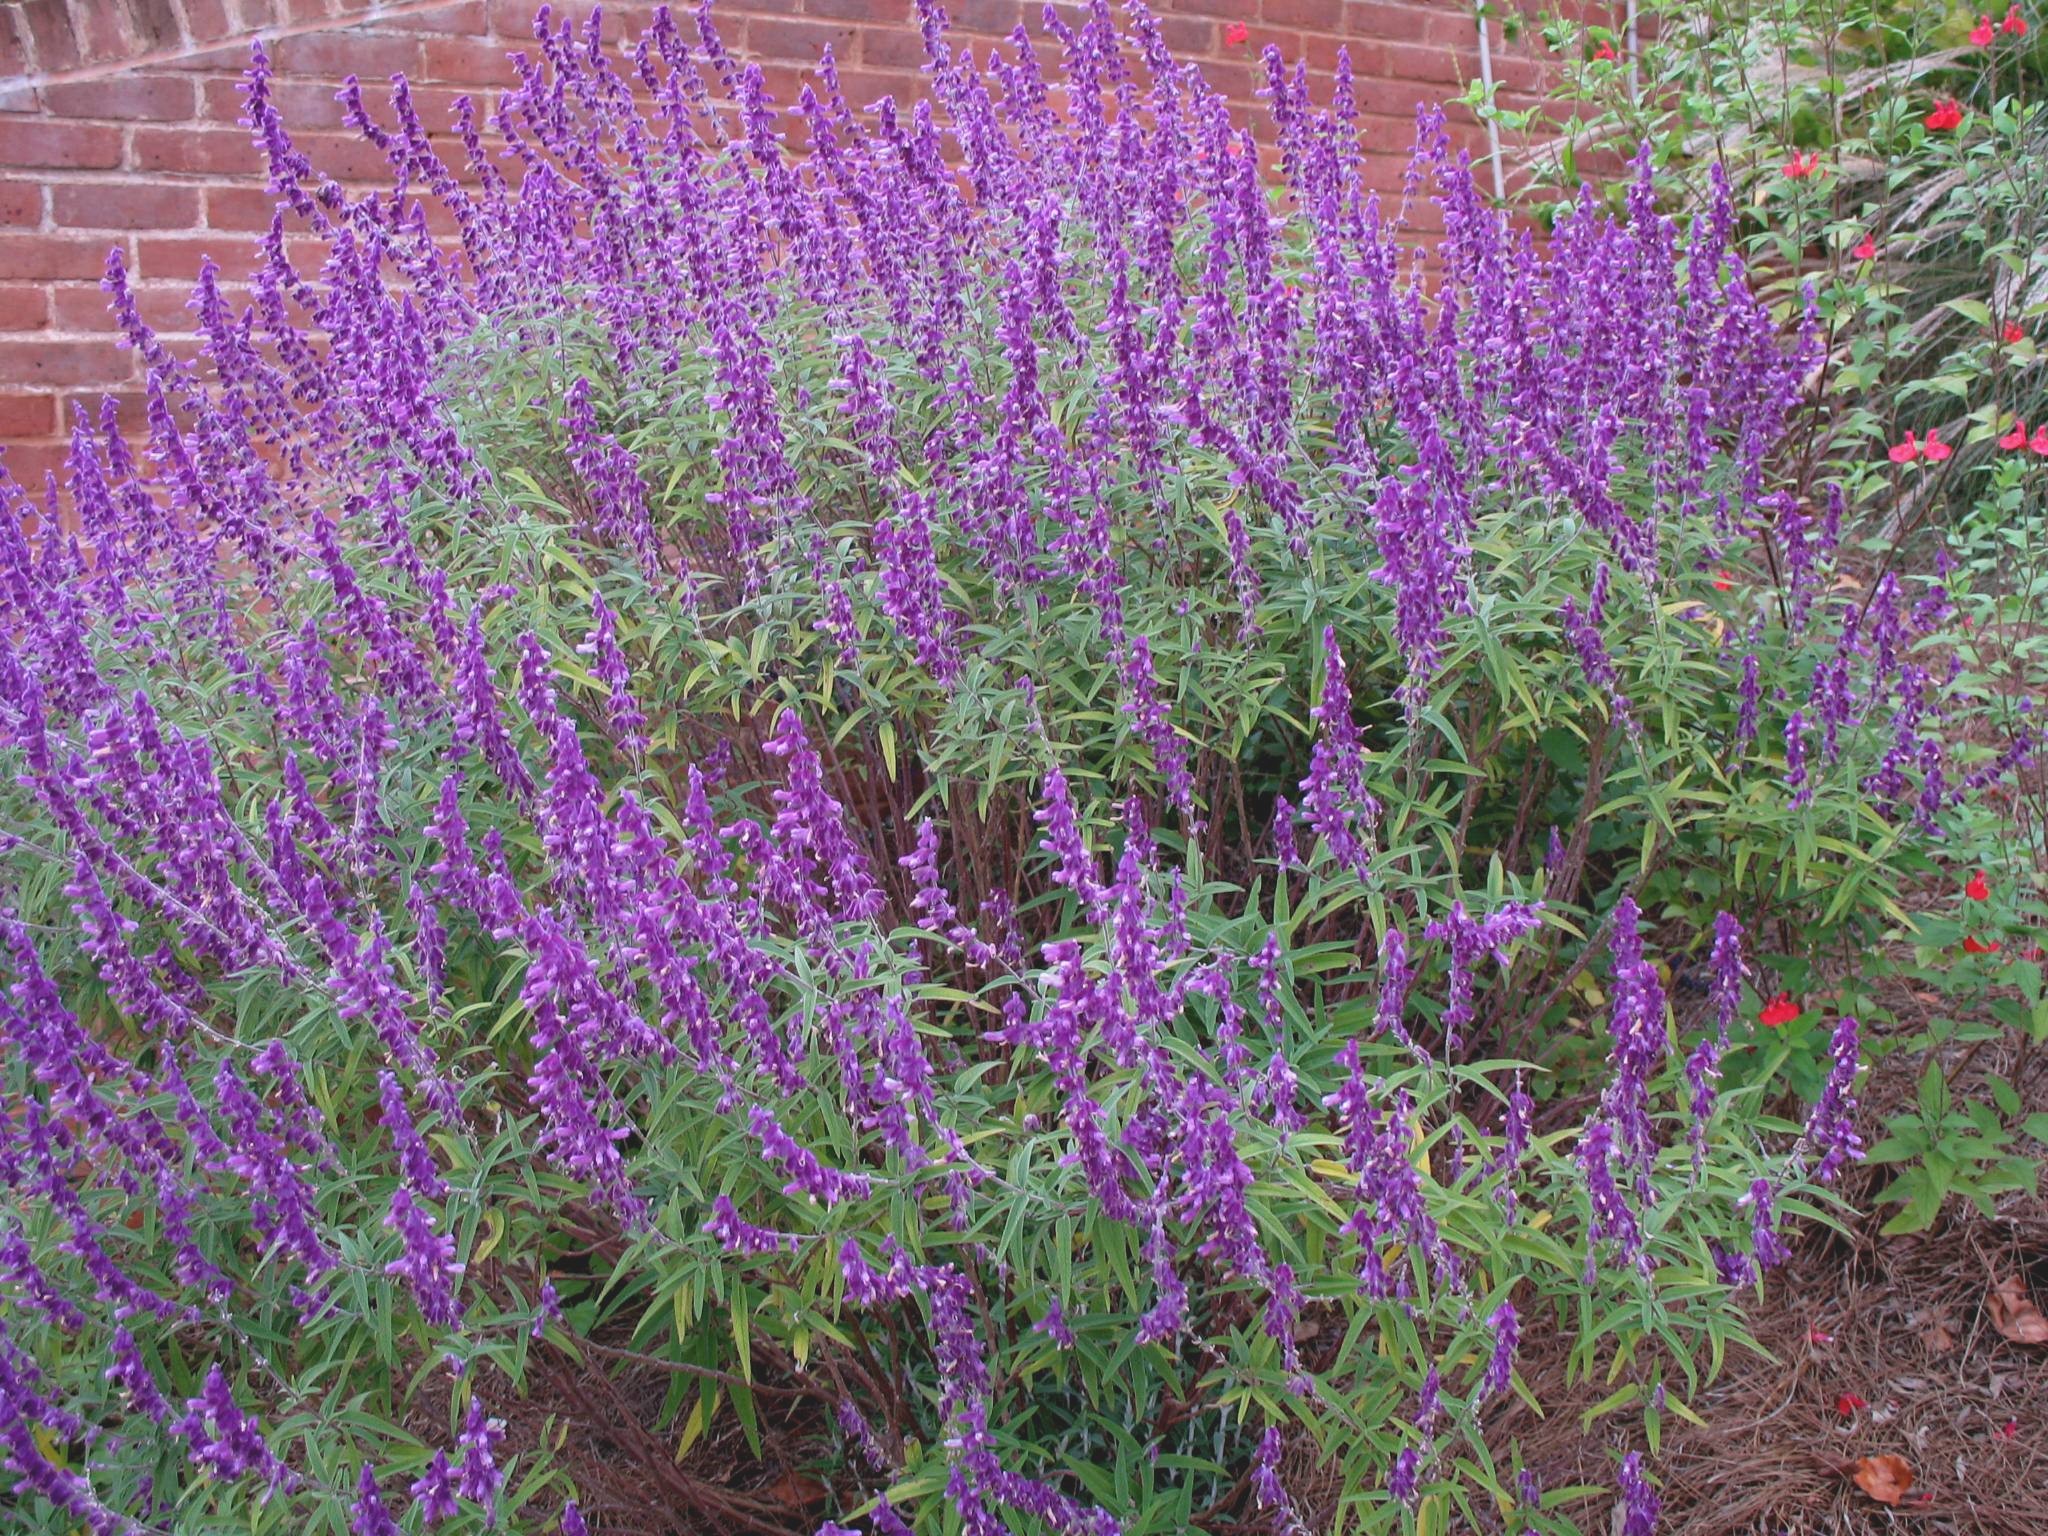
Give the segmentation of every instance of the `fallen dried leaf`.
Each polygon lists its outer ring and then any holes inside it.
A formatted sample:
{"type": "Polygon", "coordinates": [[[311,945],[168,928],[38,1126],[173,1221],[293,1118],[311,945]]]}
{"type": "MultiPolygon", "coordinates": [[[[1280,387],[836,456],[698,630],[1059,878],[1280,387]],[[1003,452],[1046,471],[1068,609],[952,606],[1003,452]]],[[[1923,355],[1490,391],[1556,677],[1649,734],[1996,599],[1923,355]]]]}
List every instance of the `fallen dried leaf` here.
{"type": "Polygon", "coordinates": [[[1914,1473],[1905,1459],[1895,1453],[1861,1458],[1855,1465],[1853,1479],[1858,1487],[1880,1503],[1896,1506],[1914,1483],[1914,1473]]]}
{"type": "Polygon", "coordinates": [[[1937,1356],[1945,1355],[1955,1349],[1957,1340],[1944,1313],[1924,1314],[1925,1320],[1920,1331],[1921,1340],[1931,1354],[1937,1356]]]}
{"type": "Polygon", "coordinates": [[[2048,1344],[2048,1320],[2031,1299],[2020,1276],[2010,1275],[1987,1295],[1987,1308],[1994,1326],[2001,1335],[2012,1342],[2024,1344],[2048,1344]]]}

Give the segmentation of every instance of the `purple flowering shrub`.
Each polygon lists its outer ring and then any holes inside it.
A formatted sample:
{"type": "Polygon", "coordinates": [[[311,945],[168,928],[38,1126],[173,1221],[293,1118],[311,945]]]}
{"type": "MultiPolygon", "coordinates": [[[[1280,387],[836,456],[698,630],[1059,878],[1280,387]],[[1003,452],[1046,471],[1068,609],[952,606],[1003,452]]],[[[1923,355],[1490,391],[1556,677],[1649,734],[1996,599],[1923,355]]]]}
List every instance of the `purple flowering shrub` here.
{"type": "MultiPolygon", "coordinates": [[[[1945,638],[1947,594],[1895,578],[1861,602],[1835,589],[1836,514],[1785,491],[1778,455],[1812,354],[1749,290],[1724,194],[1681,229],[1640,179],[1620,218],[1586,199],[1543,246],[1493,213],[1426,114],[1406,200],[1365,193],[1348,72],[1327,105],[1269,58],[1283,184],[1140,7],[975,60],[924,14],[937,110],[855,109],[827,85],[780,115],[704,13],[617,48],[541,21],[489,130],[461,105],[462,174],[439,158],[398,81],[387,110],[342,97],[394,170],[391,191],[354,198],[314,176],[273,107],[260,51],[247,94],[281,209],[240,315],[202,273],[196,365],[149,334],[115,260],[106,286],[147,371],[144,434],[81,417],[63,484],[0,487],[0,756],[5,756],[0,1438],[23,1507],[92,1531],[585,1529],[633,1513],[588,1502],[547,1435],[509,1436],[557,1363],[666,1373],[661,1413],[615,1441],[686,1526],[787,1517],[674,1467],[723,1414],[759,1447],[764,1403],[812,1409],[839,1530],[1131,1532],[1328,1519],[1282,1475],[1296,1449],[1337,1475],[1345,1521],[1564,1531],[1502,1424],[1531,1331],[1570,1336],[1575,1375],[1625,1371],[1652,1434],[1742,1331],[1740,1303],[1859,1146],[1857,1021],[1838,1021],[1811,1107],[1787,1119],[1719,1083],[1756,1003],[1746,913],[1851,933],[1956,806],[2032,749],[1965,774],[1945,744],[1968,693],[1935,695],[1917,655],[1945,638]],[[1715,562],[1738,533],[1774,551],[1769,590],[1722,591],[1715,562]],[[1785,852],[1766,869],[1721,854],[1770,830],[1785,852]],[[1445,235],[1417,249],[1408,216],[1437,201],[1445,235]],[[326,241],[320,270],[293,265],[287,230],[326,241]]],[[[1653,1467],[1615,1446],[1631,1530],[1654,1522],[1653,1467]]]]}

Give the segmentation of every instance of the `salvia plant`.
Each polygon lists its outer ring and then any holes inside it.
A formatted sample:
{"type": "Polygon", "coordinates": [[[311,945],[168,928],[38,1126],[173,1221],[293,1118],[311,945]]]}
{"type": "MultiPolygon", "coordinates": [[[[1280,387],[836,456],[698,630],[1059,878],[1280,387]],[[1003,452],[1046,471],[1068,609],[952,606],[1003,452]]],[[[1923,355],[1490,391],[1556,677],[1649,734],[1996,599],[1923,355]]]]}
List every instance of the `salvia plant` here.
{"type": "MultiPolygon", "coordinates": [[[[1958,577],[1957,684],[1991,698],[2019,731],[2048,688],[2041,615],[2048,610],[2048,567],[2042,563],[2048,484],[2042,332],[2048,313],[2043,81],[2048,31],[2036,6],[1962,6],[1926,0],[1734,0],[1702,7],[1644,6],[1638,67],[1600,57],[1588,31],[1560,18],[1545,33],[1564,56],[1586,56],[1566,89],[1577,104],[1572,133],[1533,141],[1539,177],[1576,193],[1576,164],[1613,166],[1618,147],[1652,140],[1660,192],[1672,207],[1697,203],[1709,162],[1728,177],[1742,212],[1736,231],[1759,290],[1786,306],[1810,289],[1827,351],[1796,433],[1791,483],[1842,485],[1847,576],[1869,587],[1894,571],[1950,563],[1958,577]]],[[[2048,1035],[2041,971],[2042,901],[2048,886],[2048,784],[2028,773],[1951,826],[1940,865],[1841,991],[1844,1008],[1880,1023],[1902,1051],[1999,1041],[2021,1068],[2048,1035]],[[1934,1019],[1886,1018],[1886,998],[1913,991],[1945,1005],[1934,1019]]],[[[1887,1137],[1881,1159],[1894,1162],[1908,1145],[1917,1161],[1885,1197],[1908,1204],[1893,1226],[1934,1221],[1955,1171],[1997,1159],[1996,1183],[2030,1190],[2038,1168],[2002,1150],[2027,1119],[1995,1073],[1992,1100],[1969,1105],[1968,1123],[1988,1137],[1887,1137]]],[[[1782,1048],[1810,1060],[1823,1020],[1781,1032],[1782,1048]]],[[[1908,1123],[1944,1123],[1928,1099],[1908,1123]]]]}
{"type": "Polygon", "coordinates": [[[833,1531],[1538,1530],[1655,1525],[1658,1430],[1743,1334],[1741,1306],[1859,1145],[1857,1019],[1834,1019],[1804,1093],[1742,1071],[1773,932],[1863,933],[1950,818],[2036,751],[1947,660],[1953,596],[1938,578],[1837,586],[1839,499],[1790,489],[1782,459],[1820,343],[1752,293],[1721,184],[1683,225],[1662,211],[1645,159],[1618,213],[1584,196],[1542,241],[1490,207],[1428,113],[1402,196],[1369,194],[1348,67],[1325,103],[1274,54],[1256,134],[1164,46],[1148,12],[1097,4],[976,59],[923,7],[932,105],[849,104],[827,59],[794,105],[721,47],[714,17],[662,13],[624,49],[541,15],[490,122],[459,101],[451,140],[430,139],[399,79],[382,107],[345,82],[346,112],[391,161],[390,189],[349,196],[295,150],[257,50],[246,105],[280,208],[238,310],[208,267],[194,292],[199,360],[152,336],[114,259],[105,286],[147,373],[141,431],[81,415],[62,482],[0,485],[0,754],[5,756],[0,1428],[15,1513],[63,1532],[787,1529],[789,1507],[692,1471],[690,1448],[728,1421],[754,1446],[803,1428],[833,1531]],[[1562,1340],[1568,1381],[1606,1381],[1612,1484],[1546,1490],[1510,1432],[1532,1339],[1562,1340]],[[569,1423],[631,1468],[638,1501],[577,1483],[569,1423]]]}

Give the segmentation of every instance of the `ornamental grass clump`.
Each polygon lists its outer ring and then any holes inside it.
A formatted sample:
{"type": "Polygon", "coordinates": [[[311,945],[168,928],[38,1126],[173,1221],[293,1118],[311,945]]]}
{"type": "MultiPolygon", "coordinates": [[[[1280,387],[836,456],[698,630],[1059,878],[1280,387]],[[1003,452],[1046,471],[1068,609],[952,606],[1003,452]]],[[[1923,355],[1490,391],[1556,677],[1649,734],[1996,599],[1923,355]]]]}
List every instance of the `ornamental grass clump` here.
{"type": "MultiPolygon", "coordinates": [[[[1531,1338],[1569,1339],[1574,1378],[1626,1374],[1652,1434],[1743,1331],[1741,1302],[1856,1145],[1857,1022],[1840,1019],[1816,1106],[1741,1073],[1759,919],[1858,933],[1957,802],[2028,758],[2032,739],[1958,749],[1979,703],[1942,661],[1948,597],[1937,583],[1836,588],[1833,515],[1783,491],[1774,460],[1813,353],[1750,293],[1723,198],[1683,230],[1638,186],[1618,213],[1585,199],[1543,245],[1492,210],[1428,113],[1402,199],[1366,192],[1349,67],[1326,104],[1269,53],[1266,98],[1282,176],[1136,4],[974,58],[923,10],[934,106],[848,103],[830,65],[786,112],[703,14],[656,18],[624,51],[541,17],[490,124],[456,104],[463,165],[444,162],[399,81],[382,109],[347,82],[346,110],[392,163],[390,190],[351,197],[294,150],[259,48],[246,95],[280,209],[239,315],[201,274],[198,363],[155,341],[113,260],[106,287],[146,370],[143,435],[81,415],[62,483],[0,489],[0,754],[5,760],[0,1428],[19,1509],[92,1531],[790,1529],[792,1506],[692,1469],[691,1448],[729,1421],[764,1456],[801,1425],[826,1529],[1123,1532],[1264,1527],[1567,1529],[1502,1424],[1531,1338]],[[591,1408],[590,1383],[628,1369],[661,1383],[627,1423],[591,1408]]],[[[1655,1521],[1654,1465],[1614,1428],[1616,1482],[1632,1531],[1655,1521]]]]}

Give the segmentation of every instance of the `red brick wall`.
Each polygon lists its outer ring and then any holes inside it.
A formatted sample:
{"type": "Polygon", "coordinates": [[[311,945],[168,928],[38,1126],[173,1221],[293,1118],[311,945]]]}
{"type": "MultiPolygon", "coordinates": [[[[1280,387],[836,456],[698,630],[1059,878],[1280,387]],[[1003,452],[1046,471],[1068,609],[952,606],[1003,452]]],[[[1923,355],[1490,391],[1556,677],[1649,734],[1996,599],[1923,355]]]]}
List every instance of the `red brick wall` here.
{"type": "MultiPolygon", "coordinates": [[[[184,330],[184,306],[202,256],[211,254],[229,279],[248,269],[252,235],[268,227],[272,200],[240,113],[239,79],[253,38],[264,38],[277,73],[276,93],[297,144],[321,170],[352,186],[383,178],[384,160],[346,128],[333,91],[348,72],[374,83],[402,71],[429,128],[445,125],[453,98],[469,91],[487,111],[493,91],[513,81],[506,52],[530,46],[533,0],[0,0],[0,439],[10,471],[32,486],[58,461],[73,402],[133,389],[134,358],[115,343],[98,284],[110,246],[122,246],[147,319],[170,335],[184,330]]],[[[1418,102],[1456,95],[1479,68],[1470,0],[1154,0],[1170,45],[1234,100],[1250,104],[1264,46],[1304,59],[1325,88],[1340,45],[1349,46],[1380,178],[1395,185],[1418,102]]],[[[852,101],[919,91],[922,50],[910,0],[718,0],[715,18],[730,48],[763,64],[776,100],[790,103],[803,70],[830,43],[852,101]]],[[[1040,0],[947,0],[955,34],[986,47],[1022,21],[1039,32],[1040,0]]],[[[1541,67],[1529,43],[1506,47],[1493,23],[1495,72],[1510,100],[1535,87],[1541,67]]],[[[607,36],[637,35],[651,5],[606,5],[607,36]]],[[[580,20],[588,0],[554,7],[580,20]]]]}

